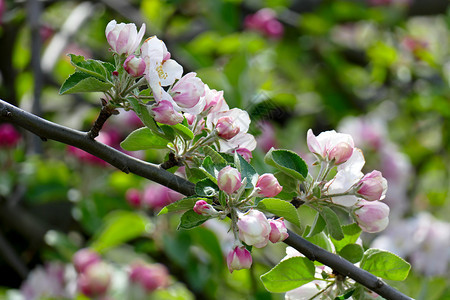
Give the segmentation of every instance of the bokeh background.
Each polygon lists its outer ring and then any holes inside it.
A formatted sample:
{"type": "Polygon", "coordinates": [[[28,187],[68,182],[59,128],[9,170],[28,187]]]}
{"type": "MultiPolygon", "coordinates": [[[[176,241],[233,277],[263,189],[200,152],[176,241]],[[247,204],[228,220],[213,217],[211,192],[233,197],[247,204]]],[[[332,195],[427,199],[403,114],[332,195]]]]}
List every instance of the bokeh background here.
{"type": "MultiPolygon", "coordinates": [[[[403,282],[391,282],[401,291],[417,299],[450,299],[449,265],[450,259],[450,13],[448,0],[238,0],[48,1],[0,1],[0,98],[54,122],[77,129],[88,130],[100,109],[100,94],[58,95],[59,86],[73,71],[67,52],[107,61],[113,60],[103,31],[110,20],[147,25],[147,37],[156,35],[165,42],[173,58],[183,65],[185,73],[193,71],[212,88],[223,91],[229,106],[246,109],[252,117],[252,133],[259,136],[253,161],[258,171],[264,171],[263,156],[271,147],[292,149],[306,158],[306,131],[311,127],[316,134],[333,129],[351,134],[365,154],[367,171],[378,169],[387,177],[389,188],[386,200],[391,209],[390,225],[384,232],[363,236],[364,245],[390,250],[412,263],[411,275],[403,282]]],[[[227,233],[227,225],[216,222],[188,231],[176,231],[179,215],[155,217],[161,207],[181,196],[135,175],[128,175],[77,149],[51,141],[45,142],[10,124],[2,123],[0,128],[0,299],[88,299],[75,291],[77,278],[71,263],[73,254],[80,248],[89,247],[99,252],[110,267],[114,283],[109,290],[110,299],[123,299],[130,294],[129,273],[136,263],[164,264],[169,274],[157,275],[170,283],[167,287],[145,295],[145,299],[218,299],[225,293],[229,299],[284,299],[283,295],[267,293],[258,278],[285,255],[283,244],[256,251],[254,268],[229,274],[223,257],[232,242],[227,233]]],[[[108,121],[98,140],[119,149],[119,143],[133,130],[143,125],[132,112],[122,112],[108,121]]],[[[129,153],[156,164],[162,162],[165,152],[150,151],[129,153]]],[[[300,208],[305,225],[312,221],[310,211],[300,208]]]]}

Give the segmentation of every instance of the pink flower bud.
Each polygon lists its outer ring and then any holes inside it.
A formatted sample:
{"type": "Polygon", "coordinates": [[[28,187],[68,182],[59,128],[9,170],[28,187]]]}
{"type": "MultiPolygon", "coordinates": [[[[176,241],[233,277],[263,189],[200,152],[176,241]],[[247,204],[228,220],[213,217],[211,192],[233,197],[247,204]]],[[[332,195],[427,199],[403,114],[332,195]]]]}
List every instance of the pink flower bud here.
{"type": "Polygon", "coordinates": [[[106,28],[105,33],[107,40],[113,51],[120,55],[124,54],[128,56],[129,55],[134,53],[138,47],[140,43],[145,32],[145,24],[142,24],[138,34],[137,30],[136,25],[132,23],[128,24],[120,23],[119,25],[115,20],[111,20],[108,24],[106,28]]]}
{"type": "Polygon", "coordinates": [[[102,262],[98,262],[91,265],[85,270],[85,272],[80,274],[77,281],[79,290],[85,295],[89,297],[97,297],[101,296],[105,294],[110,284],[111,280],[111,272],[110,268],[106,263],[102,262]]]}
{"type": "Polygon", "coordinates": [[[205,86],[205,96],[204,94],[205,106],[203,110],[204,111],[208,111],[209,109],[209,113],[211,113],[229,110],[229,108],[223,96],[223,91],[211,90],[206,84],[205,86]]]}
{"type": "Polygon", "coordinates": [[[289,235],[287,232],[287,229],[284,223],[283,218],[278,218],[280,219],[270,219],[268,220],[271,227],[271,230],[269,236],[269,240],[273,243],[284,241],[289,235]]]}
{"type": "Polygon", "coordinates": [[[5,124],[0,124],[0,147],[11,148],[15,147],[20,139],[21,136],[14,126],[8,123],[3,123],[5,124]]]}
{"type": "Polygon", "coordinates": [[[238,190],[241,186],[241,175],[238,171],[237,169],[230,167],[232,166],[227,166],[223,168],[223,169],[219,171],[217,180],[218,182],[219,189],[225,192],[230,195],[238,190]]]}
{"type": "Polygon", "coordinates": [[[226,140],[228,140],[232,138],[237,135],[240,131],[240,127],[237,127],[232,118],[228,116],[224,116],[224,117],[219,118],[217,122],[216,129],[218,136],[226,140]]]}
{"type": "Polygon", "coordinates": [[[235,246],[234,249],[229,252],[227,256],[227,262],[228,268],[231,274],[234,270],[248,269],[251,267],[252,263],[252,258],[250,253],[244,246],[238,247],[240,246],[235,246]]]}
{"type": "Polygon", "coordinates": [[[330,161],[334,160],[336,165],[346,162],[352,155],[353,151],[353,147],[349,144],[345,142],[340,142],[334,147],[330,150],[328,154],[328,158],[330,161]]]}
{"type": "Polygon", "coordinates": [[[238,220],[237,225],[239,229],[239,238],[248,245],[252,245],[258,248],[261,248],[267,245],[269,239],[269,235],[271,231],[271,226],[263,213],[257,210],[251,209],[246,213],[240,215],[238,220]]]}
{"type": "Polygon", "coordinates": [[[163,124],[171,125],[175,125],[182,122],[184,119],[182,115],[174,110],[173,106],[170,102],[166,100],[163,100],[159,102],[152,108],[154,115],[155,122],[156,121],[163,124]]]}
{"type": "Polygon", "coordinates": [[[363,231],[371,233],[379,232],[385,229],[389,222],[388,218],[390,209],[387,205],[379,201],[372,201],[360,200],[355,206],[355,208],[353,212],[356,218],[357,223],[363,231]]]}
{"type": "Polygon", "coordinates": [[[72,259],[74,266],[77,272],[82,273],[91,265],[97,263],[101,261],[101,257],[95,252],[87,248],[85,248],[80,250],[75,253],[72,259]]]}
{"type": "Polygon", "coordinates": [[[198,200],[193,208],[194,212],[195,212],[200,215],[209,216],[214,216],[218,215],[218,212],[214,209],[212,205],[208,204],[206,201],[202,200],[198,200]]]}
{"type": "Polygon", "coordinates": [[[372,201],[384,199],[387,189],[387,180],[382,177],[382,173],[376,170],[375,170],[367,174],[360,180],[359,185],[360,186],[357,192],[360,195],[366,200],[372,201]]]}
{"type": "Polygon", "coordinates": [[[278,182],[278,181],[274,175],[269,173],[267,173],[260,176],[259,177],[256,184],[256,188],[259,188],[258,194],[262,195],[266,197],[273,197],[277,195],[281,192],[282,188],[278,182]]]}
{"type": "Polygon", "coordinates": [[[132,207],[137,208],[141,207],[142,201],[142,196],[139,190],[132,188],[130,189],[128,189],[125,195],[126,200],[132,207]]]}
{"type": "Polygon", "coordinates": [[[167,269],[164,265],[160,264],[144,265],[146,264],[136,264],[131,266],[131,270],[129,276],[130,281],[141,286],[146,292],[150,293],[159,288],[166,288],[169,284],[169,274],[167,269]]]}
{"type": "Polygon", "coordinates": [[[130,55],[125,61],[123,65],[123,66],[127,73],[134,77],[139,77],[143,75],[145,71],[146,66],[145,61],[141,58],[137,57],[134,55],[130,55]]]}
{"type": "Polygon", "coordinates": [[[191,108],[195,106],[199,102],[200,98],[205,94],[205,88],[203,83],[200,78],[196,77],[196,73],[192,72],[182,77],[172,88],[171,91],[173,94],[174,92],[173,99],[180,107],[185,108],[191,108]]]}

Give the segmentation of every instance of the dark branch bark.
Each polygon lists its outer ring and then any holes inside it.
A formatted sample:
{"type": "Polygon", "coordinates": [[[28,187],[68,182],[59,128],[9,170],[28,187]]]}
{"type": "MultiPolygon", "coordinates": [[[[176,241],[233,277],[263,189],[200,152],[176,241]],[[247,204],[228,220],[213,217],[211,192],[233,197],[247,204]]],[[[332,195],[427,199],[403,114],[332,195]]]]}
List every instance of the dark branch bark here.
{"type": "MultiPolygon", "coordinates": [[[[42,138],[51,139],[77,147],[104,160],[119,169],[125,172],[131,172],[164,185],[187,196],[193,195],[195,184],[162,169],[159,166],[136,159],[89,138],[86,133],[75,130],[56,124],[33,115],[18,108],[0,99],[0,120],[6,120],[22,127],[34,133],[42,138]]],[[[338,273],[351,278],[389,300],[402,300],[411,299],[385,283],[375,276],[359,268],[337,255],[331,253],[309,242],[293,232],[289,230],[289,236],[284,242],[293,247],[303,254],[311,260],[316,260],[328,266],[338,273]]]]}

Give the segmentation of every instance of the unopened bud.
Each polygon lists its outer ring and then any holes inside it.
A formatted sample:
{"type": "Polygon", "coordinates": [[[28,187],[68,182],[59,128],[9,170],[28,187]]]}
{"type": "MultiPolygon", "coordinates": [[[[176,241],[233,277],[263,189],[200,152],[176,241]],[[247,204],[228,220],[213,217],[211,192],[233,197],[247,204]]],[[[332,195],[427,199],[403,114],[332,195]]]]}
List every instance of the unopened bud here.
{"type": "Polygon", "coordinates": [[[159,102],[152,108],[154,115],[155,122],[156,121],[163,124],[171,125],[175,125],[182,122],[184,119],[182,115],[174,110],[173,106],[170,102],[166,100],[163,100],[159,102]]]}
{"type": "Polygon", "coordinates": [[[248,269],[251,267],[252,263],[252,258],[250,252],[243,246],[236,246],[228,253],[227,258],[227,262],[228,268],[231,274],[234,270],[248,269]]]}
{"type": "Polygon", "coordinates": [[[240,128],[236,126],[232,118],[228,116],[224,116],[224,117],[219,118],[217,122],[216,129],[218,136],[226,140],[228,140],[234,137],[240,132],[240,128]]]}
{"type": "Polygon", "coordinates": [[[255,209],[251,209],[246,213],[240,215],[238,220],[237,225],[239,229],[239,238],[248,245],[252,245],[258,248],[261,248],[267,245],[269,239],[269,235],[271,231],[271,226],[263,213],[255,209]]]}
{"type": "Polygon", "coordinates": [[[145,71],[146,65],[143,59],[135,56],[136,55],[130,55],[125,61],[123,65],[123,66],[127,73],[134,77],[139,77],[143,75],[145,71]]]}
{"type": "Polygon", "coordinates": [[[215,210],[213,206],[207,203],[206,201],[202,200],[198,200],[195,204],[193,208],[194,212],[195,212],[200,215],[209,216],[217,216],[218,214],[217,210],[215,210]]]}
{"type": "Polygon", "coordinates": [[[387,205],[379,201],[372,201],[360,200],[355,206],[355,208],[353,212],[356,218],[356,220],[359,226],[363,231],[371,233],[379,232],[385,229],[389,222],[389,213],[390,209],[387,205]]]}
{"type": "Polygon", "coordinates": [[[331,161],[333,159],[336,165],[346,162],[352,155],[353,151],[353,147],[349,144],[345,142],[339,142],[335,147],[331,149],[328,155],[328,159],[331,161]]]}
{"type": "Polygon", "coordinates": [[[89,297],[97,297],[101,296],[105,294],[110,284],[111,278],[111,270],[109,266],[103,262],[98,262],[91,265],[85,270],[85,272],[80,274],[77,281],[79,290],[85,295],[89,297]]]}
{"type": "Polygon", "coordinates": [[[271,230],[269,236],[269,240],[273,243],[284,241],[289,235],[287,232],[287,229],[282,218],[278,218],[280,219],[270,219],[268,220],[271,227],[271,230]]]}
{"type": "Polygon", "coordinates": [[[384,199],[387,189],[387,179],[383,178],[381,172],[375,170],[367,174],[360,180],[359,185],[357,192],[360,195],[365,199],[371,201],[380,200],[384,199]]]}
{"type": "Polygon", "coordinates": [[[237,191],[241,186],[241,175],[237,169],[233,168],[230,166],[225,166],[218,174],[218,180],[217,178],[219,189],[225,192],[230,195],[237,191]]]}
{"type": "Polygon", "coordinates": [[[260,176],[259,177],[255,186],[259,189],[259,190],[258,194],[262,194],[266,197],[273,197],[277,195],[281,192],[282,188],[282,187],[278,182],[278,181],[274,175],[269,173],[267,173],[260,176]]]}
{"type": "Polygon", "coordinates": [[[87,248],[85,248],[80,250],[75,253],[72,259],[72,261],[77,272],[82,273],[91,265],[97,263],[101,261],[101,257],[95,252],[87,248]]]}
{"type": "Polygon", "coordinates": [[[164,265],[160,264],[144,265],[146,264],[136,264],[131,267],[131,270],[129,276],[131,282],[138,284],[148,293],[152,292],[159,288],[166,288],[169,284],[169,274],[167,269],[164,265]]]}

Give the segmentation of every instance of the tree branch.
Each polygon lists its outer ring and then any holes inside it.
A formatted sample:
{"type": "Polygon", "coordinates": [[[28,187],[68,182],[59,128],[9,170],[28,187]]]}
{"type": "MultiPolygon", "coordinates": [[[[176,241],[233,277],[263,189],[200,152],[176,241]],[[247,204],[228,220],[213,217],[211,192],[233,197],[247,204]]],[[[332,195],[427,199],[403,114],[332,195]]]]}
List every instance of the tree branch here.
{"type": "MultiPolygon", "coordinates": [[[[133,173],[159,183],[168,187],[187,196],[194,195],[194,184],[161,168],[154,164],[148,163],[132,157],[110,147],[89,138],[87,133],[68,128],[43,119],[16,107],[0,99],[0,120],[6,120],[34,133],[44,139],[50,139],[77,147],[104,160],[119,169],[127,173],[133,173]]],[[[284,242],[293,247],[303,254],[312,261],[316,260],[328,266],[340,274],[347,276],[363,285],[385,298],[391,300],[405,300],[411,298],[401,293],[378,278],[370,273],[357,267],[351,263],[339,256],[329,252],[313,244],[291,231],[289,231],[289,236],[284,242]]]]}

